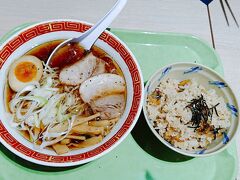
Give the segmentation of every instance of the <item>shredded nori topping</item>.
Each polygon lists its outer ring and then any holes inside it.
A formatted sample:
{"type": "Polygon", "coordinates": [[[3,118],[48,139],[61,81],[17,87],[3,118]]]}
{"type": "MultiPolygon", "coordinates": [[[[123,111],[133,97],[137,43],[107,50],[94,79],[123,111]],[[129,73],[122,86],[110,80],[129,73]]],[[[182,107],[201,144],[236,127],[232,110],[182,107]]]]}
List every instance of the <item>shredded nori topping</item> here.
{"type": "Polygon", "coordinates": [[[205,99],[204,98],[202,94],[201,96],[195,99],[190,100],[192,101],[185,107],[190,109],[192,113],[192,115],[191,122],[190,120],[187,124],[191,123],[192,126],[187,126],[190,128],[195,128],[195,130],[201,126],[201,125],[205,126],[208,124],[207,122],[209,119],[212,120],[212,116],[214,112],[215,112],[218,117],[218,113],[216,108],[219,104],[219,103],[214,106],[210,108],[208,106],[205,99]]]}

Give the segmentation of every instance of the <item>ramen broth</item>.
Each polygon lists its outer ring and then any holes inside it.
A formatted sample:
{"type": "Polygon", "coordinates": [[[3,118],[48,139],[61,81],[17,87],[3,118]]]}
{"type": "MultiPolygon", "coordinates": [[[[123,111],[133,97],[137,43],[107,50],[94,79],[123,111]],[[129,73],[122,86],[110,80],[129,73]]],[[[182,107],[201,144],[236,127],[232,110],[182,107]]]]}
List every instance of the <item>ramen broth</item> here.
{"type": "MultiPolygon", "coordinates": [[[[53,57],[50,66],[57,69],[57,71],[61,71],[61,69],[71,66],[75,63],[81,61],[85,57],[91,52],[94,56],[104,61],[105,65],[105,69],[106,73],[116,74],[124,78],[123,74],[120,68],[116,62],[103,50],[97,46],[93,46],[90,52],[85,52],[84,48],[75,43],[71,43],[57,51],[53,57]]],[[[51,146],[46,146],[46,148],[54,149],[59,155],[67,152],[61,150],[61,146],[64,146],[64,148],[75,149],[83,148],[97,143],[109,133],[116,122],[117,124],[117,120],[110,122],[111,126],[104,126],[104,133],[100,139],[101,134],[94,135],[94,132],[85,134],[77,133],[73,133],[66,138],[59,142],[51,146]]],[[[25,55],[31,55],[37,57],[45,63],[53,50],[64,40],[56,40],[54,41],[50,41],[35,47],[26,53],[25,55]]],[[[16,94],[10,87],[8,82],[5,87],[6,103],[6,108],[8,112],[12,113],[10,110],[10,102],[16,94]]],[[[83,107],[83,112],[81,113],[81,117],[93,116],[95,112],[88,103],[84,103],[83,107]]],[[[101,121],[101,115],[87,122],[89,123],[86,125],[91,128],[92,127],[88,125],[96,125],[93,127],[98,127],[98,121],[101,121]]],[[[20,134],[21,134],[29,141],[34,142],[28,130],[20,130],[20,134]]],[[[38,137],[46,128],[41,121],[40,128],[34,127],[32,131],[38,133],[38,137]]],[[[59,88],[61,93],[64,93],[64,90],[70,86],[62,83],[58,84],[57,88],[59,88]]],[[[77,90],[73,90],[73,94],[79,99],[79,103],[83,103],[78,88],[77,90]]],[[[41,139],[39,139],[34,143],[41,145],[41,139]]],[[[126,103],[126,89],[123,95],[126,103]]],[[[108,123],[105,119],[103,123],[108,123]]],[[[125,102],[124,104],[124,110],[125,108],[125,102]]]]}

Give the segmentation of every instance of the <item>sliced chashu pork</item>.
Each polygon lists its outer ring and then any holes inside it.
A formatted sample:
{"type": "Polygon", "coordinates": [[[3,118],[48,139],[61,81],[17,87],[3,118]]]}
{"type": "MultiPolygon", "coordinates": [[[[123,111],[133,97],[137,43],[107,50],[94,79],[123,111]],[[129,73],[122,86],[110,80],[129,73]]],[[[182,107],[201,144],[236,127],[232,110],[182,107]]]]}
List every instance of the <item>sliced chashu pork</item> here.
{"type": "Polygon", "coordinates": [[[83,82],[80,86],[79,92],[83,101],[89,104],[91,104],[90,105],[94,112],[100,112],[101,116],[101,118],[105,119],[109,119],[117,117],[121,115],[125,107],[125,98],[124,94],[126,90],[126,87],[124,78],[118,75],[114,74],[107,73],[103,73],[92,77],[83,82]]]}
{"type": "Polygon", "coordinates": [[[93,109],[94,113],[96,113],[100,112],[101,115],[100,115],[102,119],[112,119],[118,117],[123,113],[125,106],[125,98],[124,94],[112,94],[114,95],[109,95],[99,98],[94,101],[93,100],[90,104],[92,109],[93,109]]]}
{"type": "Polygon", "coordinates": [[[62,69],[60,72],[59,78],[62,83],[69,85],[78,85],[80,84],[90,77],[94,75],[95,75],[106,72],[105,71],[105,63],[103,60],[99,59],[96,57],[91,53],[90,53],[81,60],[73,64],[62,69]]]}

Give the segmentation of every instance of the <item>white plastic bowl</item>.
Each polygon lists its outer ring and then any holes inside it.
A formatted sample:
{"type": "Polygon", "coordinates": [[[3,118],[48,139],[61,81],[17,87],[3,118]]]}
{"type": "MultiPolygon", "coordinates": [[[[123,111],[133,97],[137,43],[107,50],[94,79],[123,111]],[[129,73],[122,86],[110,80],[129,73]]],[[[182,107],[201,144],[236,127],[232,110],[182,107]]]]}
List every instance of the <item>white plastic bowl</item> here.
{"type": "Polygon", "coordinates": [[[238,104],[236,98],[228,84],[222,77],[212,70],[205,66],[199,64],[187,63],[175,63],[177,64],[172,64],[162,68],[159,70],[150,78],[145,87],[144,96],[144,100],[143,109],[146,121],[151,130],[156,137],[164,144],[171,149],[181,154],[193,157],[201,157],[215,154],[220,152],[224,150],[230,143],[234,138],[236,134],[239,125],[238,104]],[[231,113],[231,125],[223,139],[214,141],[207,147],[207,149],[195,151],[188,151],[177,148],[172,145],[168,142],[159,134],[157,132],[154,128],[150,122],[146,108],[147,97],[156,87],[160,82],[166,78],[170,78],[180,80],[188,79],[192,79],[196,80],[199,84],[203,85],[207,89],[214,89],[218,96],[222,96],[227,104],[226,105],[231,113]]]}
{"type": "Polygon", "coordinates": [[[90,28],[91,24],[76,20],[64,20],[51,20],[35,24],[20,31],[13,35],[0,46],[0,128],[0,142],[12,152],[26,160],[39,164],[49,166],[70,166],[82,164],[96,159],[111,151],[114,148],[128,135],[134,126],[139,116],[142,107],[144,90],[142,74],[138,64],[134,56],[125,44],[113,34],[107,31],[102,34],[95,44],[96,45],[104,50],[115,59],[123,72],[126,80],[127,88],[127,101],[125,110],[121,118],[110,133],[99,144],[83,149],[71,151],[69,153],[59,156],[55,152],[45,149],[42,150],[33,148],[33,144],[22,137],[15,129],[11,127],[6,117],[6,113],[4,103],[4,87],[6,82],[7,72],[10,64],[19,57],[21,56],[34,47],[46,42],[58,39],[66,39],[79,36],[83,32],[90,28]]]}

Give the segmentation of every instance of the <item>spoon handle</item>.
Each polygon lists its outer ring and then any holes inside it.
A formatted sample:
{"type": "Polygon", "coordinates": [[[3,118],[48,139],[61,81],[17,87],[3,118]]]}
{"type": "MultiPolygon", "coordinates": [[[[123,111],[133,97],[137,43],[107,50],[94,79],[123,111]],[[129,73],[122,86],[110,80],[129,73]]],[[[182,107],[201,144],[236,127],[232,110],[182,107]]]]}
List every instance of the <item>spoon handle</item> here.
{"type": "Polygon", "coordinates": [[[86,50],[90,50],[95,41],[96,41],[101,34],[111,23],[115,18],[121,11],[125,5],[127,1],[128,0],[118,0],[109,12],[99,21],[91,28],[82,34],[80,37],[76,38],[73,39],[72,42],[80,42],[81,46],[83,46],[86,50]]]}
{"type": "MultiPolygon", "coordinates": [[[[115,18],[121,11],[127,2],[127,0],[118,0],[116,3],[108,13],[97,23],[78,37],[76,38],[71,38],[59,44],[54,50],[49,57],[46,63],[47,66],[50,63],[51,59],[56,52],[62,47],[66,45],[68,43],[75,42],[80,43],[81,46],[84,47],[85,50],[90,50],[92,46],[101,34],[111,23],[115,18]]],[[[47,67],[46,65],[45,69],[47,67]]]]}

